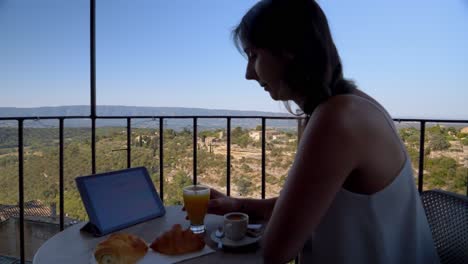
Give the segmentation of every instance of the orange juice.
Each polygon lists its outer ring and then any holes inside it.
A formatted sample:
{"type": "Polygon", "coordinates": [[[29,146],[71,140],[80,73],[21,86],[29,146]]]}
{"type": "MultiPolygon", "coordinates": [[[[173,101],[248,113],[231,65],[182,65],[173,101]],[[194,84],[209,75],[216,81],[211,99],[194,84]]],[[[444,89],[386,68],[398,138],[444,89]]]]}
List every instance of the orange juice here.
{"type": "Polygon", "coordinates": [[[184,188],[183,193],[184,205],[188,215],[191,225],[200,226],[204,224],[204,218],[207,211],[207,205],[209,200],[210,194],[210,189],[205,186],[196,185],[198,186],[188,186],[184,188]]]}

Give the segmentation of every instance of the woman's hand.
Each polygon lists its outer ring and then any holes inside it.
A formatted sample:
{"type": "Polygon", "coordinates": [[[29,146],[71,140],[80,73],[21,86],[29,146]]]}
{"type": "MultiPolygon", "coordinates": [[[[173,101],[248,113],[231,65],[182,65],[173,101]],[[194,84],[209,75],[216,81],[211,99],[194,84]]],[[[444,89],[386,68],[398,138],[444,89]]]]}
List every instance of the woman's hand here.
{"type": "Polygon", "coordinates": [[[210,199],[208,205],[208,210],[207,212],[211,214],[223,215],[227,213],[240,210],[240,201],[237,199],[230,197],[229,197],[218,191],[214,189],[210,189],[210,199]]]}
{"type": "MultiPolygon", "coordinates": [[[[240,207],[240,201],[237,199],[230,197],[229,197],[218,191],[212,188],[210,188],[210,199],[208,203],[207,213],[212,214],[223,215],[227,213],[235,211],[239,211],[240,207]]],[[[185,211],[185,206],[183,206],[181,210],[185,211]]],[[[187,221],[188,220],[188,216],[186,216],[187,221]]]]}

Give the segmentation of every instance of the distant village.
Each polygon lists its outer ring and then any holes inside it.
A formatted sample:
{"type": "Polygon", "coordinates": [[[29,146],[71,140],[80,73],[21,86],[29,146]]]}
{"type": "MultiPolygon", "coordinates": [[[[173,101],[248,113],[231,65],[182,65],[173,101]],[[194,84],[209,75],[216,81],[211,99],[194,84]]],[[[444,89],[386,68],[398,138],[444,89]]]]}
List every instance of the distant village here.
{"type": "MultiPolygon", "coordinates": [[[[233,196],[239,196],[260,197],[260,180],[258,176],[261,170],[259,163],[261,159],[261,151],[262,131],[258,129],[243,129],[242,134],[248,138],[248,145],[242,147],[231,141],[233,196]],[[248,183],[241,177],[247,177],[248,183]]],[[[278,195],[294,156],[297,145],[297,132],[293,137],[280,129],[265,129],[265,140],[268,146],[266,150],[268,173],[267,197],[278,195]]],[[[27,241],[26,258],[31,259],[39,246],[59,231],[59,220],[56,203],[46,204],[40,200],[31,200],[24,203],[25,215],[25,241],[27,241]]],[[[12,256],[19,252],[19,242],[17,238],[19,227],[19,205],[0,205],[0,256],[12,256]]],[[[197,141],[197,148],[216,155],[226,156],[227,152],[226,141],[227,135],[225,131],[213,131],[207,134],[200,131],[197,141]]],[[[449,149],[443,150],[434,150],[429,153],[428,158],[449,157],[457,161],[460,166],[468,168],[468,145],[459,140],[451,140],[449,149]]],[[[132,145],[143,147],[157,147],[159,140],[159,131],[145,133],[134,132],[132,136],[132,145]]],[[[206,182],[210,182],[215,187],[225,191],[225,186],[215,180],[221,176],[212,170],[200,175],[206,182]]],[[[78,223],[80,221],[65,215],[65,227],[78,223]]],[[[468,127],[457,129],[457,133],[468,134],[468,127]]],[[[448,136],[457,137],[456,132],[448,131],[448,136]]],[[[230,138],[233,139],[233,131],[230,138]]],[[[122,135],[127,131],[122,131],[122,135]]]]}

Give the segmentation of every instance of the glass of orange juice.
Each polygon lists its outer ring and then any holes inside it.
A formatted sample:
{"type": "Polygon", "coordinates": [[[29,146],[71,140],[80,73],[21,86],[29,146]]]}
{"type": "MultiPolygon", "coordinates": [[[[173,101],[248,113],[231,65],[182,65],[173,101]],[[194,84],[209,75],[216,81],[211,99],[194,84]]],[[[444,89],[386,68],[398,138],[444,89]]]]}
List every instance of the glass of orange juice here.
{"type": "Polygon", "coordinates": [[[190,228],[194,234],[199,234],[205,232],[204,219],[207,211],[207,207],[210,196],[210,188],[206,186],[200,185],[191,185],[183,188],[183,193],[184,205],[187,212],[190,223],[190,228]]]}

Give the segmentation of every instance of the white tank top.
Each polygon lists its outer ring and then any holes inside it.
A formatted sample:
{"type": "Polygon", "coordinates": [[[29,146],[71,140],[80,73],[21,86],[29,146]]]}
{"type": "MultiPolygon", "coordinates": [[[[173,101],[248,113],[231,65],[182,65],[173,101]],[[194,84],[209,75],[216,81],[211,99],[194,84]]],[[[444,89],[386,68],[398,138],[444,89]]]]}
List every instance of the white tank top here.
{"type": "Polygon", "coordinates": [[[405,153],[406,159],[404,166],[393,182],[380,191],[371,195],[366,195],[354,193],[342,188],[338,193],[324,217],[312,236],[306,243],[300,255],[301,263],[340,263],[379,264],[385,263],[398,264],[410,263],[417,264],[440,263],[435,249],[427,219],[417,190],[414,181],[411,163],[407,153],[405,153]]]}

